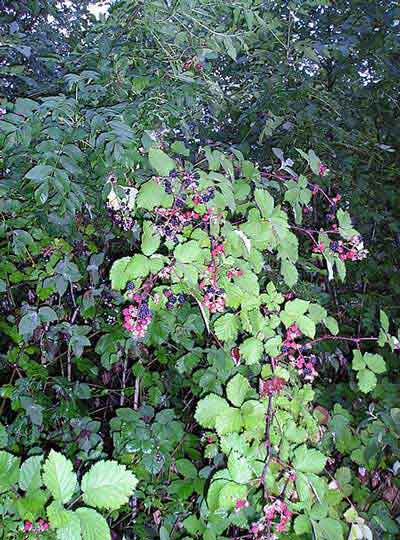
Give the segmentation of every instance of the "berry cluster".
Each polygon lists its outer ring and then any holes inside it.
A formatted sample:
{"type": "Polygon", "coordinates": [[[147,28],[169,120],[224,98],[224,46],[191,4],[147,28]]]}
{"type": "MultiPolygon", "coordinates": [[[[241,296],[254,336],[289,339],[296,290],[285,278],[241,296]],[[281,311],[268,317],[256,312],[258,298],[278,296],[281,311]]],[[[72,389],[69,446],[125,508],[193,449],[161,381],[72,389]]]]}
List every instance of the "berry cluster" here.
{"type": "Polygon", "coordinates": [[[259,392],[261,397],[271,396],[280,392],[286,384],[285,380],[279,377],[275,376],[265,380],[260,379],[259,386],[259,392]]]}
{"type": "Polygon", "coordinates": [[[283,501],[277,498],[274,503],[268,506],[264,507],[264,514],[267,521],[272,522],[277,516],[279,519],[279,523],[277,523],[275,528],[276,532],[283,532],[287,524],[290,520],[292,515],[291,511],[288,509],[287,504],[283,501]]]}
{"type": "Polygon", "coordinates": [[[131,209],[127,202],[122,201],[117,206],[107,201],[107,207],[108,213],[113,224],[125,231],[129,231],[133,228],[135,223],[131,215],[131,209]]]}
{"type": "Polygon", "coordinates": [[[125,329],[132,333],[135,339],[143,338],[152,319],[152,314],[145,299],[140,295],[135,293],[134,298],[135,303],[130,305],[122,310],[124,321],[123,325],[125,329]]]}
{"type": "Polygon", "coordinates": [[[172,291],[167,289],[163,291],[164,296],[167,298],[166,308],[169,310],[173,309],[176,305],[180,305],[184,304],[185,300],[185,295],[182,293],[177,294],[179,295],[174,295],[172,291]]]}
{"type": "Polygon", "coordinates": [[[302,333],[296,323],[294,323],[287,329],[285,339],[282,346],[282,353],[288,356],[288,358],[291,363],[298,371],[299,375],[303,376],[304,380],[312,382],[318,374],[315,367],[318,361],[317,357],[312,354],[306,354],[312,346],[310,345],[303,345],[296,343],[296,339],[302,336],[302,333]]]}
{"type": "Polygon", "coordinates": [[[200,284],[200,289],[202,289],[204,293],[201,303],[212,313],[223,312],[225,305],[225,290],[214,285],[205,285],[203,281],[200,284]]]}
{"type": "Polygon", "coordinates": [[[192,197],[192,201],[194,205],[205,204],[211,200],[215,197],[215,191],[213,187],[209,187],[208,189],[202,192],[198,192],[192,197]]]}
{"type": "Polygon", "coordinates": [[[177,235],[181,233],[184,227],[195,224],[200,218],[199,214],[191,210],[182,211],[180,208],[172,208],[168,209],[162,208],[157,208],[154,212],[163,219],[162,223],[156,225],[157,232],[163,237],[174,242],[178,241],[177,235]]]}
{"type": "Polygon", "coordinates": [[[341,260],[346,260],[357,261],[362,260],[367,257],[368,251],[364,248],[364,244],[360,235],[356,235],[350,239],[347,246],[342,240],[331,242],[329,247],[331,251],[338,255],[341,260]]]}
{"type": "Polygon", "coordinates": [[[272,504],[264,507],[264,515],[262,519],[256,523],[253,523],[250,528],[250,531],[253,535],[255,540],[261,540],[267,537],[264,535],[269,531],[273,522],[277,518],[279,518],[279,522],[274,523],[276,532],[283,532],[285,529],[292,516],[292,512],[288,508],[286,503],[280,499],[276,499],[272,504]]]}
{"type": "MultiPolygon", "coordinates": [[[[23,531],[26,533],[39,533],[47,531],[49,529],[49,525],[48,522],[44,521],[43,519],[39,518],[36,522],[36,524],[34,524],[30,521],[28,521],[28,520],[24,522],[23,531]]],[[[27,538],[29,537],[24,537],[27,538]]]]}

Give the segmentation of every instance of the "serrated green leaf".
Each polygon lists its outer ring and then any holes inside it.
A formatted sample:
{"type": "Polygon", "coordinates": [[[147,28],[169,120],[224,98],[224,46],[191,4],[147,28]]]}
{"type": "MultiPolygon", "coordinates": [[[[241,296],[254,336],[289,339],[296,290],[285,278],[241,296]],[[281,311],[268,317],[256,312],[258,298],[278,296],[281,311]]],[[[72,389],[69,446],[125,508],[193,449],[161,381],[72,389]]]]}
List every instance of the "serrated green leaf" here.
{"type": "Polygon", "coordinates": [[[261,189],[255,189],[254,194],[255,200],[264,218],[269,219],[272,215],[274,207],[274,200],[268,191],[261,189]]]}
{"type": "Polygon", "coordinates": [[[239,409],[234,408],[230,407],[225,411],[217,416],[215,423],[215,427],[217,432],[220,436],[223,435],[234,432],[239,432],[242,426],[242,419],[241,414],[239,409]]]}
{"type": "Polygon", "coordinates": [[[42,484],[41,471],[41,467],[43,456],[41,455],[39,456],[33,456],[27,459],[22,465],[19,472],[19,487],[24,491],[34,491],[40,488],[42,484]]]}
{"type": "Polygon", "coordinates": [[[47,508],[47,514],[50,526],[53,529],[65,528],[73,521],[75,514],[71,511],[66,510],[60,501],[56,500],[51,503],[47,508]]]}
{"type": "Polygon", "coordinates": [[[324,322],[325,325],[331,333],[331,334],[336,335],[339,333],[339,327],[337,322],[336,319],[330,316],[327,316],[324,322]]]}
{"type": "Polygon", "coordinates": [[[231,452],[228,459],[228,463],[227,467],[231,476],[234,481],[240,484],[248,484],[252,478],[253,474],[251,469],[245,457],[241,456],[236,452],[231,452]]]}
{"type": "Polygon", "coordinates": [[[149,160],[150,164],[155,171],[161,176],[168,176],[171,171],[175,169],[175,163],[173,159],[172,159],[166,154],[162,150],[155,148],[151,148],[149,151],[149,160]]]}
{"type": "Polygon", "coordinates": [[[293,466],[296,471],[307,473],[311,473],[318,474],[322,472],[325,466],[327,459],[321,452],[315,449],[310,449],[305,444],[295,450],[294,455],[293,466]]]}
{"type": "Polygon", "coordinates": [[[263,343],[258,339],[254,337],[246,338],[239,348],[241,357],[245,360],[246,364],[251,365],[256,363],[260,361],[262,357],[263,351],[263,343]]]}
{"type": "Polygon", "coordinates": [[[368,352],[364,354],[364,361],[365,361],[368,368],[376,374],[381,374],[385,372],[386,372],[386,365],[385,361],[381,355],[377,354],[372,354],[368,352]]]}
{"type": "Polygon", "coordinates": [[[77,479],[76,475],[73,471],[73,467],[72,462],[68,460],[60,453],[51,450],[49,455],[45,462],[43,469],[43,481],[45,485],[49,490],[55,499],[65,503],[71,500],[77,485],[77,479]]]}
{"type": "Polygon", "coordinates": [[[17,457],[5,451],[0,451],[0,493],[6,492],[12,486],[17,483],[19,474],[20,458],[17,457]]]}
{"type": "Polygon", "coordinates": [[[204,258],[202,250],[198,242],[194,240],[191,240],[182,244],[178,244],[174,251],[174,256],[178,262],[185,263],[191,263],[196,261],[200,261],[204,258]]]}
{"type": "Polygon", "coordinates": [[[241,406],[247,394],[251,388],[249,383],[247,379],[240,374],[237,374],[228,382],[227,387],[227,396],[230,402],[237,407],[241,406]]]}
{"type": "Polygon", "coordinates": [[[219,494],[218,501],[219,507],[225,510],[231,510],[235,507],[236,501],[242,499],[246,499],[247,495],[247,487],[243,485],[232,482],[227,482],[222,488],[219,494]]]}
{"type": "Polygon", "coordinates": [[[82,537],[83,540],[110,540],[111,536],[109,528],[107,523],[103,516],[96,511],[90,508],[79,508],[75,511],[79,518],[82,537]]]}
{"type": "Polygon", "coordinates": [[[173,197],[165,192],[164,188],[154,180],[150,180],[142,184],[137,195],[136,202],[137,207],[146,209],[150,211],[157,207],[170,207],[173,201],[173,197]]]}
{"type": "Polygon", "coordinates": [[[215,394],[210,394],[203,399],[198,402],[195,414],[195,419],[202,427],[207,428],[214,428],[217,416],[225,411],[229,409],[229,405],[225,399],[215,394]]]}
{"type": "Polygon", "coordinates": [[[160,244],[161,237],[155,229],[154,225],[149,221],[143,221],[143,229],[141,243],[141,249],[144,255],[149,256],[156,252],[160,244]]]}
{"type": "Polygon", "coordinates": [[[286,259],[282,259],[281,264],[281,273],[283,277],[285,282],[288,286],[288,287],[292,287],[297,283],[298,279],[298,272],[296,267],[290,260],[286,259]]]}
{"type": "Polygon", "coordinates": [[[297,318],[297,323],[302,333],[311,338],[315,338],[316,328],[314,321],[310,318],[304,315],[302,315],[297,318]]]}
{"type": "Polygon", "coordinates": [[[377,379],[374,373],[368,369],[360,369],[357,373],[358,385],[360,389],[363,393],[368,393],[374,389],[377,383],[377,379]]]}
{"type": "Polygon", "coordinates": [[[132,473],[126,469],[125,465],[121,465],[114,461],[99,461],[83,476],[81,486],[85,503],[100,509],[103,508],[110,510],[116,510],[128,502],[129,498],[133,493],[136,487],[138,481],[132,473]]]}
{"type": "Polygon", "coordinates": [[[229,313],[219,317],[214,324],[214,331],[217,337],[222,341],[231,342],[235,341],[238,335],[239,325],[238,319],[237,315],[229,313]]]}

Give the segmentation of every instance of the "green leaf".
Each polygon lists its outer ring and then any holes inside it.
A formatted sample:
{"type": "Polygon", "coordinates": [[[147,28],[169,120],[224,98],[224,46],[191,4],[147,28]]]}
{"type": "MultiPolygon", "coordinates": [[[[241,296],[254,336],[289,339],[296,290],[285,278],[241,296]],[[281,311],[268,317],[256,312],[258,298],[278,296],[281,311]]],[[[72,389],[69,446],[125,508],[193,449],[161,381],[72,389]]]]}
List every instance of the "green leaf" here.
{"type": "Polygon", "coordinates": [[[40,456],[33,456],[27,459],[22,465],[19,472],[19,487],[24,491],[34,491],[40,488],[42,484],[41,471],[41,467],[43,456],[39,455],[40,456]]]}
{"type": "Polygon", "coordinates": [[[136,478],[131,472],[126,469],[125,465],[121,465],[114,461],[99,461],[83,476],[81,486],[83,493],[83,499],[86,504],[99,508],[104,508],[110,510],[116,510],[128,502],[129,498],[133,493],[138,482],[136,478]]]}
{"type": "Polygon", "coordinates": [[[247,495],[247,487],[243,485],[232,482],[227,482],[220,491],[218,501],[220,508],[227,510],[232,510],[235,506],[237,500],[242,499],[246,499],[247,495]]]}
{"type": "Polygon", "coordinates": [[[226,50],[226,51],[231,58],[235,61],[236,61],[237,53],[236,48],[235,48],[232,40],[229,36],[225,36],[224,38],[224,42],[226,50]]]}
{"type": "Polygon", "coordinates": [[[190,153],[189,149],[185,147],[184,143],[181,141],[175,141],[171,146],[171,150],[175,153],[182,155],[186,157],[190,155],[190,153]]]}
{"type": "Polygon", "coordinates": [[[214,331],[217,337],[222,341],[231,342],[235,341],[238,335],[239,325],[238,319],[237,315],[229,313],[219,317],[214,324],[214,331]]]}
{"type": "Polygon", "coordinates": [[[46,491],[39,489],[27,492],[25,496],[17,498],[17,505],[18,513],[21,519],[32,521],[36,521],[37,518],[44,514],[44,507],[48,499],[48,495],[46,491]]]}
{"type": "Polygon", "coordinates": [[[312,473],[317,474],[321,473],[324,469],[327,459],[321,452],[315,449],[309,449],[305,444],[295,450],[294,455],[293,466],[296,471],[307,473],[312,473]]]}
{"type": "Polygon", "coordinates": [[[298,325],[301,331],[307,336],[314,339],[316,331],[316,327],[314,321],[310,318],[304,315],[298,317],[297,322],[298,325]]]}
{"type": "Polygon", "coordinates": [[[252,471],[245,457],[241,456],[236,452],[231,452],[228,459],[228,469],[231,476],[234,481],[240,484],[248,484],[253,476],[252,471]]]}
{"type": "Polygon", "coordinates": [[[124,257],[114,262],[111,268],[110,272],[110,276],[112,289],[119,290],[124,288],[126,284],[129,280],[126,275],[128,266],[131,260],[131,257],[124,257]]]}
{"type": "Polygon", "coordinates": [[[357,349],[353,349],[353,355],[352,368],[357,371],[365,368],[367,366],[366,365],[361,352],[357,349]]]}
{"type": "Polygon", "coordinates": [[[343,540],[344,538],[343,533],[343,529],[340,522],[332,518],[327,517],[322,519],[317,523],[314,522],[314,526],[320,538],[324,540],[343,540]]]}
{"type": "Polygon", "coordinates": [[[150,211],[157,207],[169,207],[172,205],[173,197],[165,192],[164,188],[154,180],[150,180],[143,184],[142,184],[137,195],[136,203],[138,207],[146,209],[150,211]]]}
{"type": "Polygon", "coordinates": [[[198,242],[194,240],[191,240],[182,244],[178,244],[174,251],[174,256],[178,262],[185,263],[191,263],[196,261],[200,261],[203,257],[202,255],[203,253],[198,242]]]}
{"type": "Polygon", "coordinates": [[[297,283],[298,279],[298,272],[296,267],[290,260],[286,259],[282,259],[281,264],[281,273],[283,277],[286,284],[290,287],[292,287],[297,283]]]}
{"type": "Polygon", "coordinates": [[[56,535],[58,540],[81,540],[82,536],[81,535],[81,523],[77,513],[68,510],[68,520],[65,526],[57,529],[56,535]]]}
{"type": "Polygon", "coordinates": [[[241,357],[245,360],[246,364],[251,365],[257,363],[261,360],[263,352],[263,344],[260,340],[255,337],[246,338],[239,348],[241,357]]]}
{"type": "Polygon", "coordinates": [[[380,310],[380,323],[383,329],[386,333],[389,331],[389,320],[386,314],[383,310],[380,310]]]}
{"type": "Polygon", "coordinates": [[[324,322],[325,325],[331,333],[331,334],[336,335],[339,333],[339,328],[338,323],[335,318],[334,318],[330,316],[327,316],[324,322]]]}
{"type": "Polygon", "coordinates": [[[76,475],[73,471],[73,467],[72,462],[68,460],[60,453],[51,450],[49,455],[44,465],[43,480],[44,484],[49,490],[55,499],[65,503],[71,500],[77,486],[77,479],[76,475]]]}
{"type": "Polygon", "coordinates": [[[49,176],[53,171],[54,167],[47,165],[36,165],[26,173],[25,177],[28,179],[33,180],[37,182],[43,180],[49,176]]]}
{"type": "Polygon", "coordinates": [[[360,389],[363,393],[367,393],[373,390],[377,384],[377,380],[376,376],[373,372],[368,369],[362,369],[357,372],[358,385],[360,389]]]}
{"type": "Polygon", "coordinates": [[[155,148],[151,148],[149,152],[149,160],[150,164],[155,171],[161,176],[168,176],[171,171],[175,169],[175,163],[173,159],[172,159],[166,154],[162,150],[155,148]]]}
{"type": "Polygon", "coordinates": [[[274,206],[274,200],[268,191],[261,189],[256,189],[254,192],[255,200],[264,218],[267,219],[271,217],[273,212],[274,206]]]}
{"type": "Polygon", "coordinates": [[[32,336],[36,328],[40,327],[40,320],[38,315],[34,310],[24,315],[21,319],[18,326],[18,330],[19,334],[23,337],[24,341],[28,341],[32,336]]]}
{"type": "Polygon", "coordinates": [[[230,408],[225,399],[215,394],[210,394],[203,399],[198,402],[195,414],[195,419],[202,427],[207,428],[214,428],[217,416],[230,408]]]}
{"type": "Polygon", "coordinates": [[[17,457],[9,453],[4,451],[0,451],[0,493],[3,493],[9,490],[9,488],[18,482],[19,470],[20,462],[20,458],[17,457]]]}
{"type": "Polygon", "coordinates": [[[385,372],[386,372],[386,365],[385,361],[381,355],[377,354],[372,354],[368,352],[364,354],[364,361],[365,361],[368,368],[376,374],[381,374],[385,372]]]}
{"type": "Polygon", "coordinates": [[[110,273],[111,285],[113,289],[119,290],[124,288],[129,281],[142,277],[146,277],[151,270],[151,263],[143,254],[137,254],[132,257],[124,257],[114,262],[111,269],[110,273]]]}
{"type": "Polygon", "coordinates": [[[149,221],[143,221],[143,228],[141,245],[141,249],[144,255],[149,256],[156,252],[160,244],[161,237],[160,236],[155,229],[154,225],[149,221]]]}
{"type": "Polygon", "coordinates": [[[239,432],[242,426],[242,419],[241,414],[239,409],[229,407],[226,411],[216,417],[215,426],[217,432],[220,436],[223,435],[234,432],[239,432]]]}
{"type": "Polygon", "coordinates": [[[178,472],[178,473],[187,478],[196,478],[197,476],[197,470],[195,466],[187,459],[180,459],[175,462],[175,464],[176,468],[178,472]]]}
{"type": "Polygon", "coordinates": [[[230,402],[235,406],[240,407],[244,401],[247,394],[251,388],[247,378],[246,378],[240,374],[237,374],[228,382],[227,387],[227,396],[230,402]]]}
{"type": "Polygon", "coordinates": [[[47,514],[50,526],[53,529],[57,529],[66,527],[73,521],[75,514],[71,511],[66,510],[62,504],[58,500],[54,500],[47,508],[47,514]]]}
{"type": "Polygon", "coordinates": [[[297,535],[300,536],[304,534],[308,534],[311,533],[312,529],[311,527],[311,523],[308,517],[304,515],[301,515],[297,516],[294,522],[294,529],[297,535]]]}
{"type": "Polygon", "coordinates": [[[188,516],[182,523],[185,528],[188,532],[189,534],[194,535],[203,531],[204,530],[204,526],[201,520],[196,517],[196,516],[192,514],[192,515],[188,516]]]}
{"type": "Polygon", "coordinates": [[[82,535],[83,540],[111,540],[111,536],[109,528],[107,523],[103,516],[96,511],[92,509],[83,507],[76,510],[76,514],[78,515],[80,523],[82,535]]]}

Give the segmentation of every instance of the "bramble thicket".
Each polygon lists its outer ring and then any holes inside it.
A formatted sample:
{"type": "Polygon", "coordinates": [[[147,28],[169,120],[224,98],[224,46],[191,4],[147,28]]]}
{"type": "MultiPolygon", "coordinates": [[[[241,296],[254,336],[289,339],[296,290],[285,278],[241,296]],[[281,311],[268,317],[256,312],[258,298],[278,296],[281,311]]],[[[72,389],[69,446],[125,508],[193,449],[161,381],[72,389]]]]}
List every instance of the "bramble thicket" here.
{"type": "Polygon", "coordinates": [[[400,535],[400,334],[400,239],[399,140],[400,8],[394,0],[341,0],[114,0],[95,18],[90,0],[0,0],[0,335],[0,538],[18,540],[393,540],[400,535]]]}

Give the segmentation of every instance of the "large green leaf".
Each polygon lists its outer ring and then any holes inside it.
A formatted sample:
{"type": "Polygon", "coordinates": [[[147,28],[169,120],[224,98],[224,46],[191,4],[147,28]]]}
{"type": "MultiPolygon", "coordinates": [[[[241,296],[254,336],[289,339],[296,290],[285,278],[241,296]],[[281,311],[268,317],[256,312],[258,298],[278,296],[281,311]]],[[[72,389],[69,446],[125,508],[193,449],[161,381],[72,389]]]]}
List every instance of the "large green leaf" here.
{"type": "Polygon", "coordinates": [[[228,382],[227,387],[227,396],[230,402],[237,407],[241,406],[247,394],[251,388],[247,378],[246,378],[240,374],[237,374],[228,382]]]}
{"type": "Polygon", "coordinates": [[[43,481],[45,485],[49,490],[55,499],[65,503],[71,500],[77,486],[77,479],[76,475],[73,471],[73,466],[71,461],[67,459],[60,453],[51,450],[43,468],[43,481]]]}
{"type": "Polygon", "coordinates": [[[203,399],[198,402],[195,414],[195,418],[200,425],[205,428],[214,428],[217,416],[230,408],[225,399],[215,394],[210,394],[203,399]]]}
{"type": "Polygon", "coordinates": [[[38,456],[33,456],[27,459],[22,465],[19,472],[19,487],[24,491],[32,491],[36,490],[41,487],[42,483],[41,472],[41,467],[43,456],[42,455],[38,456]]]}
{"type": "Polygon", "coordinates": [[[128,502],[129,498],[133,493],[138,482],[135,476],[123,466],[114,461],[100,461],[91,467],[91,469],[83,476],[81,486],[83,493],[83,498],[86,504],[99,508],[104,508],[110,510],[115,510],[128,502]]]}
{"type": "Polygon", "coordinates": [[[151,148],[149,152],[149,160],[150,164],[157,172],[161,176],[167,176],[175,167],[175,163],[173,159],[172,159],[166,154],[162,150],[155,148],[151,148]]]}
{"type": "Polygon", "coordinates": [[[0,451],[0,493],[4,493],[12,486],[17,483],[18,479],[19,473],[20,458],[17,457],[5,451],[0,451]]]}
{"type": "Polygon", "coordinates": [[[296,449],[294,455],[293,466],[296,471],[300,471],[306,473],[313,473],[318,474],[322,472],[325,466],[327,459],[321,452],[315,449],[310,449],[305,444],[296,449]]]}
{"type": "Polygon", "coordinates": [[[214,324],[214,331],[218,338],[222,341],[226,341],[231,342],[236,340],[238,334],[239,326],[239,320],[237,316],[233,314],[229,313],[219,317],[214,324]]]}
{"type": "Polygon", "coordinates": [[[109,528],[107,523],[103,516],[93,509],[84,507],[76,509],[76,513],[79,518],[82,536],[82,540],[110,540],[111,536],[109,528]]]}

